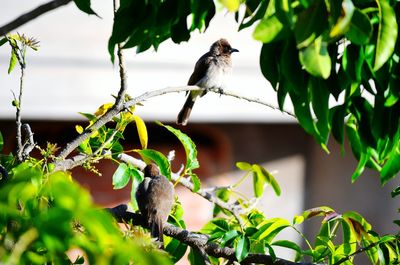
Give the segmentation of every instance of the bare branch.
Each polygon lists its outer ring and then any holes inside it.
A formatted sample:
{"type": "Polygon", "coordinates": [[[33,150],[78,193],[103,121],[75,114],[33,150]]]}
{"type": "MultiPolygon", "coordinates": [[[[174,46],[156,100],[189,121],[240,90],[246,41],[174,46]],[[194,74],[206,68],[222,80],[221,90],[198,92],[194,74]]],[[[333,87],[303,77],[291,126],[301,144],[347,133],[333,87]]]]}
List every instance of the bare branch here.
{"type": "Polygon", "coordinates": [[[34,148],[36,144],[35,144],[33,136],[33,133],[29,124],[28,125],[27,123],[22,125],[22,130],[24,131],[25,137],[25,141],[26,141],[23,146],[22,157],[24,159],[26,159],[34,148]]]}
{"type": "MultiPolygon", "coordinates": [[[[209,255],[218,258],[224,258],[233,261],[237,261],[235,254],[235,249],[227,247],[222,247],[217,244],[212,242],[208,242],[209,237],[207,235],[195,233],[189,231],[170,224],[166,224],[163,229],[163,233],[168,236],[172,237],[193,248],[203,251],[209,255]]],[[[122,204],[115,207],[107,209],[116,219],[117,221],[122,222],[131,223],[134,225],[138,225],[146,227],[146,221],[140,214],[129,212],[127,205],[122,204]]],[[[278,258],[274,260],[271,256],[264,254],[250,253],[240,264],[252,264],[250,263],[273,265],[313,265],[313,263],[294,262],[287,260],[278,258]]]]}
{"type": "Polygon", "coordinates": [[[20,16],[14,20],[0,27],[0,35],[5,35],[11,31],[28,22],[44,14],[45,13],[64,5],[65,5],[72,1],[73,0],[54,0],[39,6],[31,11],[28,12],[20,16]]]}
{"type": "MultiPolygon", "coordinates": [[[[79,144],[90,137],[90,135],[108,122],[115,116],[124,110],[148,99],[166,94],[179,92],[194,91],[203,89],[196,86],[184,86],[180,87],[169,87],[162,89],[151,91],[146,92],[126,102],[119,106],[115,105],[106,113],[102,116],[90,127],[86,129],[83,133],[79,135],[73,140],[65,146],[65,147],[60,153],[57,158],[57,160],[62,160],[66,158],[79,144]]],[[[247,101],[252,102],[266,106],[275,110],[278,110],[279,108],[270,104],[259,99],[237,94],[233,92],[229,92],[221,91],[213,88],[210,92],[238,98],[247,101]]],[[[287,115],[294,116],[290,112],[284,111],[287,115]]]]}
{"type": "MultiPolygon", "coordinates": [[[[21,115],[22,99],[24,82],[25,64],[25,58],[21,58],[20,54],[19,53],[20,51],[18,47],[12,47],[14,55],[16,56],[21,69],[20,80],[18,99],[15,103],[16,109],[16,128],[17,150],[17,158],[20,163],[24,160],[23,155],[22,134],[22,129],[21,131],[22,124],[21,119],[21,115]]],[[[23,44],[23,49],[27,48],[23,44]]],[[[26,52],[22,51],[22,56],[26,52]]]]}

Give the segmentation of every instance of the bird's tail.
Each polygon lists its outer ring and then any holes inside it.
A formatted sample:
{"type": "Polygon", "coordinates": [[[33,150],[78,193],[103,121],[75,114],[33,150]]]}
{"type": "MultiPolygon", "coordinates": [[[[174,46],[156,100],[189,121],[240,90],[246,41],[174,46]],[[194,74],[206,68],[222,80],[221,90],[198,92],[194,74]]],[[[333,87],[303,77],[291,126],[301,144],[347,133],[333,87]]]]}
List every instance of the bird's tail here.
{"type": "Polygon", "coordinates": [[[196,99],[198,97],[191,93],[190,93],[186,100],[184,105],[178,115],[176,124],[185,126],[187,123],[189,119],[190,114],[193,107],[196,99]]]}
{"type": "Polygon", "coordinates": [[[156,238],[160,243],[161,247],[162,250],[164,246],[163,237],[163,223],[161,219],[159,218],[155,220],[154,220],[151,225],[151,236],[152,238],[156,238]]]}

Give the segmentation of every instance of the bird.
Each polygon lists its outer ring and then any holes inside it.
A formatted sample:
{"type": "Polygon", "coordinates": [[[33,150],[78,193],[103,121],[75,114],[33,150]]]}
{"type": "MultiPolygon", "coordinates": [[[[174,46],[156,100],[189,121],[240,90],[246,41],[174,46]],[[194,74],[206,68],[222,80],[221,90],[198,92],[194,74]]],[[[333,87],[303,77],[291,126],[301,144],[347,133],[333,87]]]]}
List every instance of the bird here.
{"type": "Polygon", "coordinates": [[[161,245],[163,249],[163,227],[167,220],[174,201],[174,188],[172,184],[165,176],[161,175],[159,169],[154,163],[149,163],[144,169],[144,179],[138,186],[135,197],[140,211],[145,218],[150,229],[151,237],[158,239],[161,245]]]}
{"type": "Polygon", "coordinates": [[[187,124],[191,111],[197,98],[205,95],[208,89],[218,89],[222,90],[226,78],[230,73],[232,68],[231,55],[234,52],[239,52],[239,50],[232,47],[226,39],[222,38],[212,44],[208,52],[201,56],[195,64],[194,70],[189,79],[188,84],[190,86],[198,86],[204,89],[203,90],[190,92],[183,106],[178,115],[176,124],[184,126],[187,124]]]}

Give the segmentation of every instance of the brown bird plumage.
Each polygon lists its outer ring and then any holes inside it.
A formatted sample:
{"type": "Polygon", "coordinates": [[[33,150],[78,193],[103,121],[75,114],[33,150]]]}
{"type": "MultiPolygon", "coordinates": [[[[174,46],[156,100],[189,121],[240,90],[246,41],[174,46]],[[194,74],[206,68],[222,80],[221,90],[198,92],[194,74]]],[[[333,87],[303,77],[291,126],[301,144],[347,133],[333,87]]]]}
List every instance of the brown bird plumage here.
{"type": "Polygon", "coordinates": [[[231,59],[231,54],[239,50],[232,48],[226,39],[220,39],[212,44],[209,51],[202,56],[200,58],[195,65],[194,70],[188,81],[188,85],[197,85],[205,90],[199,91],[191,91],[185,102],[185,103],[178,115],[177,120],[177,125],[186,125],[188,121],[191,111],[197,98],[203,96],[207,93],[207,89],[217,88],[218,89],[222,89],[225,77],[230,74],[232,66],[231,59]]]}
{"type": "Polygon", "coordinates": [[[136,198],[139,209],[141,213],[146,219],[150,228],[152,237],[158,239],[163,245],[163,225],[167,220],[174,201],[174,190],[173,186],[166,177],[160,174],[159,170],[155,164],[148,164],[144,170],[144,180],[139,185],[136,192],[136,198]]]}

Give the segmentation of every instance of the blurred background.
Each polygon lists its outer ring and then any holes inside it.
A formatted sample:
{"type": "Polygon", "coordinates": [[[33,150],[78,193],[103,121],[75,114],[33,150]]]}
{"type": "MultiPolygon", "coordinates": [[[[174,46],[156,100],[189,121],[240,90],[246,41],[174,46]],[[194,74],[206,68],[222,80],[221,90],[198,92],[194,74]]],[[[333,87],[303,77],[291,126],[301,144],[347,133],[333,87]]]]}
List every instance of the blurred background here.
{"type": "MultiPolygon", "coordinates": [[[[258,205],[268,217],[283,217],[289,219],[307,209],[319,206],[330,206],[340,213],[352,210],[357,211],[368,220],[379,234],[394,233],[399,229],[390,221],[397,218],[398,200],[391,199],[390,192],[396,185],[395,180],[381,188],[378,173],[368,170],[352,185],[350,177],[357,164],[347,144],[343,149],[332,140],[329,145],[330,154],[325,153],[299,126],[290,116],[263,106],[213,94],[208,94],[196,102],[188,126],[179,128],[190,136],[197,145],[201,168],[197,172],[204,186],[227,185],[237,182],[244,173],[236,171],[235,162],[242,161],[261,164],[274,175],[282,188],[282,195],[278,198],[269,187],[258,205]]],[[[37,143],[44,146],[47,141],[63,146],[76,135],[75,124],[85,125],[85,120],[78,112],[92,113],[102,104],[113,101],[119,87],[118,67],[111,64],[106,45],[112,29],[112,1],[93,1],[92,6],[101,18],[84,14],[71,3],[45,15],[21,27],[16,31],[40,40],[39,52],[28,51],[22,110],[23,121],[30,123],[37,143]]],[[[137,54],[132,50],[125,51],[128,80],[128,95],[137,96],[147,91],[185,85],[198,58],[207,51],[212,43],[222,37],[227,38],[233,47],[241,51],[233,55],[234,70],[226,88],[244,95],[261,98],[277,106],[276,94],[261,73],[259,66],[259,56],[261,44],[251,38],[252,29],[238,32],[232,15],[220,12],[204,34],[194,33],[189,42],[178,45],[171,42],[162,43],[157,52],[153,51],[137,54]]],[[[158,120],[174,126],[176,117],[185,99],[185,93],[174,93],[151,99],[136,108],[136,113],[145,120],[149,131],[149,148],[159,150],[166,154],[173,149],[177,152],[172,168],[177,171],[185,158],[183,149],[177,139],[153,121],[158,120]]],[[[18,94],[19,74],[18,66],[10,75],[6,75],[11,48],[5,45],[0,48],[0,130],[4,136],[7,152],[12,152],[15,145],[15,109],[11,104],[13,93],[18,94]]],[[[89,190],[97,203],[108,207],[129,201],[130,189],[112,190],[111,176],[118,165],[107,161],[98,165],[103,176],[97,176],[80,169],[74,170],[76,179],[89,190]]],[[[212,216],[212,205],[203,199],[177,186],[177,192],[185,211],[185,219],[190,230],[199,230],[212,216]]],[[[46,1],[30,0],[18,0],[0,4],[0,26],[46,1]]],[[[134,125],[126,130],[125,149],[140,148],[134,125]]],[[[316,225],[320,220],[307,222],[301,229],[309,236],[314,235],[316,225]]],[[[251,179],[240,187],[242,193],[249,196],[253,195],[251,179]]],[[[292,240],[302,242],[296,236],[291,234],[292,240]]],[[[286,104],[287,110],[291,110],[290,104],[286,104]]]]}

